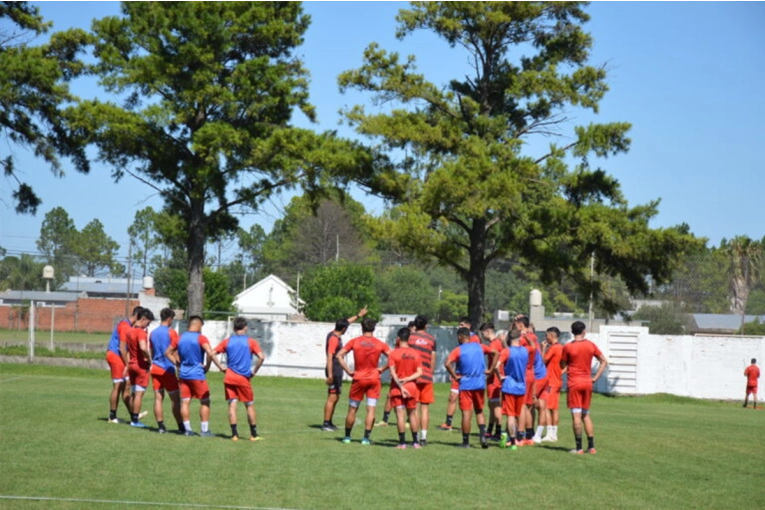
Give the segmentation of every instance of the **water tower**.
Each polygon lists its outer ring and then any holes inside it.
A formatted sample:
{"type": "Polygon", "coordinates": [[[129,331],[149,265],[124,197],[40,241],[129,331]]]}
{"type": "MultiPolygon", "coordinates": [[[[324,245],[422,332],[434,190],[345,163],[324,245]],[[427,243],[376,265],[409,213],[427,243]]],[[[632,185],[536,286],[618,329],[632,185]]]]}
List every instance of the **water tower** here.
{"type": "Polygon", "coordinates": [[[50,281],[54,279],[55,275],[54,269],[51,265],[46,265],[43,269],[43,278],[46,279],[46,293],[50,293],[50,281]]]}
{"type": "Polygon", "coordinates": [[[529,318],[530,322],[535,324],[535,326],[539,327],[541,326],[545,316],[545,310],[542,301],[542,293],[537,289],[530,290],[530,301],[529,299],[530,309],[529,318]]]}

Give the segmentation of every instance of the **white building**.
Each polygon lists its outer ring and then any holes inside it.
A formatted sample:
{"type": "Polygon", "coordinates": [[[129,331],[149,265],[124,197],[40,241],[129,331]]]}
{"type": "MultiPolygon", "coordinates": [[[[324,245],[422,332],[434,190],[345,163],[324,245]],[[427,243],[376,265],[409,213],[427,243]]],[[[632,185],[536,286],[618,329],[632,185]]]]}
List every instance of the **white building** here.
{"type": "Polygon", "coordinates": [[[294,290],[277,276],[269,275],[237,295],[234,300],[234,304],[242,316],[264,320],[281,321],[287,320],[300,313],[299,309],[304,305],[304,301],[298,299],[294,290]]]}

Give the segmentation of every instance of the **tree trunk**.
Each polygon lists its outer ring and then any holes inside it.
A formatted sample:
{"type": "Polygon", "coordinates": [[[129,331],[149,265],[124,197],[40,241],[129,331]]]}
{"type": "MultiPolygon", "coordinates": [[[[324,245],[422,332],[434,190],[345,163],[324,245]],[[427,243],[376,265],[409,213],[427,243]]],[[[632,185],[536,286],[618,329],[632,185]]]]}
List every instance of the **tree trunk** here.
{"type": "Polygon", "coordinates": [[[486,264],[485,256],[486,250],[486,229],[484,220],[474,220],[472,229],[470,233],[470,242],[469,265],[467,274],[468,294],[468,313],[474,331],[477,331],[484,319],[485,307],[484,309],[486,264]]]}
{"type": "Polygon", "coordinates": [[[187,289],[188,307],[186,318],[195,315],[202,315],[204,303],[204,291],[203,272],[205,253],[206,236],[203,222],[204,204],[197,204],[192,202],[191,207],[189,230],[186,244],[189,258],[189,281],[187,289]]]}

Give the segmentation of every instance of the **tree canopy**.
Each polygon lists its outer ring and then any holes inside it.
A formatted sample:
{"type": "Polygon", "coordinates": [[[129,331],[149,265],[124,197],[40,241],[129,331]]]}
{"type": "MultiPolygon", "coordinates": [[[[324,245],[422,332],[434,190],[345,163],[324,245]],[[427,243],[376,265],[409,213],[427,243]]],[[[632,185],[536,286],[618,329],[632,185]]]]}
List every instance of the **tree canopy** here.
{"type": "Polygon", "coordinates": [[[278,190],[300,186],[309,191],[319,188],[331,173],[356,168],[351,150],[340,150],[334,138],[291,126],[291,116],[298,110],[312,120],[315,108],[308,102],[307,73],[294,51],[302,42],[309,20],[299,3],[242,2],[122,3],[122,15],[94,21],[96,72],[106,92],[125,95],[123,104],[94,100],[83,102],[78,109],[78,126],[98,148],[99,158],[111,165],[116,180],[130,173],[163,196],[166,211],[178,220],[180,233],[189,262],[188,312],[200,314],[203,308],[203,269],[206,241],[238,227],[237,211],[256,209],[278,190]]]}
{"type": "Polygon", "coordinates": [[[344,115],[360,134],[375,138],[378,165],[360,181],[367,189],[392,201],[394,206],[378,226],[378,232],[424,260],[433,259],[452,268],[467,282],[469,315],[476,324],[485,316],[485,275],[491,261],[513,255],[535,270],[546,283],[571,278],[584,294],[591,289],[602,297],[599,280],[589,280],[589,258],[594,254],[597,273],[621,278],[632,293],[648,291],[647,276],[659,282],[668,279],[677,256],[694,241],[678,229],[651,229],[647,223],[657,213],[658,201],[630,208],[622,194],[617,180],[595,165],[596,160],[628,151],[627,122],[616,122],[576,127],[567,145],[552,144],[544,155],[531,155],[526,146],[532,138],[562,135],[568,109],[583,108],[596,113],[607,88],[605,68],[587,65],[592,39],[581,27],[588,19],[581,2],[413,2],[411,9],[400,10],[397,37],[402,38],[417,30],[429,30],[465,54],[473,65],[469,76],[456,76],[443,87],[417,72],[415,57],[389,53],[374,43],[365,50],[363,66],[340,74],[340,89],[370,93],[379,110],[373,112],[361,105],[345,109],[344,115]]]}
{"type": "Polygon", "coordinates": [[[59,156],[71,157],[77,171],[88,172],[89,166],[82,141],[70,128],[67,119],[67,104],[77,99],[69,91],[68,82],[83,72],[84,65],[77,56],[87,40],[87,34],[81,30],[70,30],[53,34],[48,43],[35,46],[30,44],[31,40],[49,30],[51,23],[44,21],[37,7],[25,2],[1,1],[0,6],[0,74],[3,78],[0,84],[0,137],[3,141],[0,153],[0,166],[5,175],[13,178],[18,185],[12,193],[17,213],[36,213],[41,201],[31,186],[20,179],[13,154],[4,154],[7,149],[14,145],[31,149],[35,156],[42,158],[49,164],[54,176],[65,175],[59,156]]]}

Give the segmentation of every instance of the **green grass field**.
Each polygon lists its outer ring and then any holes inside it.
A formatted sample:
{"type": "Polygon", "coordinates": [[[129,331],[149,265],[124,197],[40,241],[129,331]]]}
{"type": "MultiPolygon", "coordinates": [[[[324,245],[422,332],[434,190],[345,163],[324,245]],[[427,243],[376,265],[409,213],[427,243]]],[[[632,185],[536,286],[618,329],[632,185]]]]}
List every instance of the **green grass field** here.
{"type": "MultiPolygon", "coordinates": [[[[636,398],[594,397],[593,407],[598,455],[573,456],[566,452],[573,446],[568,413],[562,413],[559,443],[510,451],[497,448],[464,450],[453,447],[460,441],[460,433],[433,430],[443,421],[448,385],[438,385],[427,449],[399,451],[393,448],[397,437],[394,426],[374,429],[372,447],[360,446],[361,426],[354,427],[354,443],[346,446],[339,441],[342,434],[319,431],[326,390],[321,381],[263,377],[254,379],[261,442],[230,441],[220,373],[210,375],[213,394],[211,429],[221,438],[189,438],[106,423],[110,380],[107,372],[53,367],[2,364],[0,368],[0,505],[1,509],[33,508],[106,508],[123,506],[160,507],[167,503],[181,508],[196,505],[215,507],[316,509],[327,508],[497,508],[511,505],[544,508],[765,508],[765,412],[741,409],[740,404],[709,402],[661,395],[636,398]],[[47,500],[11,499],[7,496],[54,498],[47,500]]],[[[341,424],[347,407],[343,397],[334,421],[341,424]]],[[[192,425],[199,431],[198,406],[192,403],[192,425]]],[[[239,410],[240,431],[247,437],[243,408],[239,410]]],[[[144,422],[154,425],[152,414],[144,422]]]]}
{"type": "MultiPolygon", "coordinates": [[[[101,343],[105,346],[108,342],[111,333],[64,332],[55,331],[54,334],[54,344],[59,343],[101,343]]],[[[0,329],[0,341],[5,342],[27,342],[29,337],[29,329],[0,329]]],[[[49,345],[50,341],[50,330],[46,330],[36,329],[35,334],[36,344],[42,346],[49,345]]]]}

